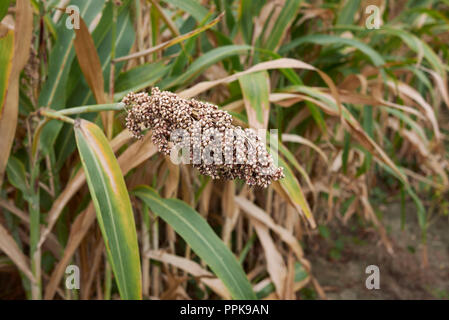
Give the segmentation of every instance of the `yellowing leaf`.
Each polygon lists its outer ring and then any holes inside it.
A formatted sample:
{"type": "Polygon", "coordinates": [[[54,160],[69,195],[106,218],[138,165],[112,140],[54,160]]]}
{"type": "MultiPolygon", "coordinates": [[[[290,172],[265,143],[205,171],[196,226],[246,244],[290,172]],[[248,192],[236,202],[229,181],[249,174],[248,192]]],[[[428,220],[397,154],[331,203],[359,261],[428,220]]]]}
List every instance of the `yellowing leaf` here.
{"type": "Polygon", "coordinates": [[[99,127],[92,123],[85,120],[78,120],[75,125],[75,131],[76,141],[91,195],[96,211],[99,224],[105,243],[108,255],[122,299],[141,299],[141,274],[139,252],[134,218],[129,196],[121,170],[107,139],[99,127]]]}
{"type": "MultiPolygon", "coordinates": [[[[33,18],[31,5],[28,0],[16,0],[16,18],[14,34],[10,31],[8,31],[5,38],[0,38],[0,60],[1,58],[0,68],[7,68],[3,71],[7,74],[6,78],[2,78],[3,83],[0,86],[0,104],[0,149],[2,152],[0,155],[0,186],[2,186],[5,169],[8,161],[16,130],[18,113],[19,93],[19,78],[21,70],[23,69],[28,59],[30,50],[33,27],[33,18]],[[12,62],[10,56],[12,51],[13,57],[12,62]],[[16,41],[12,38],[19,39],[21,41],[16,41]]],[[[0,74],[4,74],[1,69],[0,74]]]]}

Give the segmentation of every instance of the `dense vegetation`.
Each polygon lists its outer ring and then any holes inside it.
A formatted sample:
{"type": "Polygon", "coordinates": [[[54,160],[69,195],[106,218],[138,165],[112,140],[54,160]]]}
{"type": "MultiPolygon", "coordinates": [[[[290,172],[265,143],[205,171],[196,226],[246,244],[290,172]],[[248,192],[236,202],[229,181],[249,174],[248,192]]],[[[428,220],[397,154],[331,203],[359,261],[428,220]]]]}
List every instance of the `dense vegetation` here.
{"type": "Polygon", "coordinates": [[[364,227],[374,227],[387,251],[394,257],[394,250],[379,205],[388,197],[402,204],[402,225],[418,219],[423,267],[429,263],[426,248],[429,222],[448,213],[448,122],[449,2],[433,0],[388,1],[216,0],[69,0],[1,0],[0,15],[0,273],[14,276],[0,282],[0,298],[59,299],[137,299],[141,298],[244,299],[262,298],[287,299],[301,298],[302,289],[309,288],[322,298],[326,297],[305,251],[310,236],[328,230],[325,226],[336,219],[342,225],[359,216],[364,227]],[[129,92],[147,91],[156,86],[184,97],[210,102],[231,113],[236,126],[279,130],[279,163],[286,177],[265,188],[251,187],[240,180],[213,180],[188,165],[175,165],[152,144],[150,129],[141,140],[134,139],[124,125],[127,111],[121,101],[129,92]],[[75,264],[80,270],[80,290],[66,289],[66,266],[75,264]],[[416,215],[406,214],[405,203],[413,201],[416,215]],[[80,10],[79,24],[75,12],[64,10],[71,4],[80,10]],[[376,21],[376,7],[383,23],[376,21]],[[374,11],[366,12],[367,5],[374,5],[374,11]]]}

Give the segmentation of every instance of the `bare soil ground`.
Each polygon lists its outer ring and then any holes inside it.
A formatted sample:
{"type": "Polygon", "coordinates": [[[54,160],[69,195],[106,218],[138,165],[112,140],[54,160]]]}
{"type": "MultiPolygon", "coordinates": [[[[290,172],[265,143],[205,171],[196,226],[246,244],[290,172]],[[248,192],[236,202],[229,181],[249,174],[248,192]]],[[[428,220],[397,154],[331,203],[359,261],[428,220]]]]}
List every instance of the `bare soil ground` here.
{"type": "Polygon", "coordinates": [[[424,268],[422,263],[423,248],[420,244],[420,231],[415,214],[416,210],[412,204],[406,206],[407,219],[404,230],[401,230],[400,204],[390,204],[381,211],[384,213],[383,222],[394,248],[394,256],[389,254],[382,243],[376,231],[358,227],[356,218],[352,220],[347,226],[342,227],[340,222],[336,221],[328,226],[332,238],[326,239],[318,235],[309,240],[307,247],[312,248],[306,255],[312,264],[313,272],[320,284],[325,290],[328,299],[449,299],[449,222],[447,217],[440,216],[429,226],[427,244],[428,266],[424,268]],[[365,285],[366,278],[370,275],[365,273],[367,265],[377,265],[380,270],[380,290],[368,290],[365,285]],[[344,244],[338,251],[336,248],[336,241],[344,244]]]}

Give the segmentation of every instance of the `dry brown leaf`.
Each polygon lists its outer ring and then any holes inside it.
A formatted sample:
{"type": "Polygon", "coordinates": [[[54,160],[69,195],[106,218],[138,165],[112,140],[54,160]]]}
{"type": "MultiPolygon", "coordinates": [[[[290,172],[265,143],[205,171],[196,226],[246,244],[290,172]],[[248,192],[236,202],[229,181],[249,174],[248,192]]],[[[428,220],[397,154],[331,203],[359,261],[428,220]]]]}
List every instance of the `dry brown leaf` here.
{"type": "Polygon", "coordinates": [[[209,211],[209,207],[213,189],[214,184],[215,184],[213,180],[209,180],[206,185],[202,192],[199,200],[200,212],[203,217],[207,217],[209,211]]]}
{"type": "Polygon", "coordinates": [[[267,270],[273,283],[275,287],[276,294],[280,297],[282,297],[284,290],[285,283],[287,276],[287,268],[281,255],[273,241],[266,226],[254,219],[252,222],[265,253],[265,258],[267,266],[267,270]]]}
{"type": "Polygon", "coordinates": [[[70,262],[74,254],[90,228],[93,224],[96,218],[95,210],[93,204],[91,203],[86,210],[77,216],[71,227],[69,236],[66,247],[65,246],[63,257],[61,258],[51,274],[50,279],[45,289],[44,300],[52,300],[60,281],[63,276],[67,266],[70,262]]]}
{"type": "Polygon", "coordinates": [[[187,203],[191,206],[193,207],[194,203],[194,193],[190,191],[193,189],[189,168],[185,165],[181,164],[181,179],[182,197],[183,201],[187,203]]]}
{"type": "Polygon", "coordinates": [[[0,224],[0,248],[14,263],[25,275],[32,283],[35,283],[35,280],[30,268],[28,259],[22,252],[13,238],[5,228],[0,224]]]}
{"type": "Polygon", "coordinates": [[[317,72],[329,87],[337,103],[340,110],[342,107],[336,86],[328,75],[311,65],[296,59],[284,58],[274,60],[260,63],[244,71],[218,80],[201,82],[190,88],[182,91],[178,94],[184,98],[190,98],[199,94],[215,86],[220,84],[233,82],[241,76],[259,71],[274,69],[291,68],[308,70],[317,72]]]}
{"type": "Polygon", "coordinates": [[[414,100],[423,110],[427,118],[430,122],[432,126],[437,142],[441,140],[441,135],[435,113],[432,107],[425,100],[421,95],[421,94],[407,84],[400,82],[394,82],[390,80],[387,83],[390,88],[394,91],[398,90],[400,94],[404,95],[414,100]]]}
{"type": "Polygon", "coordinates": [[[98,241],[94,250],[92,254],[93,254],[93,258],[89,257],[91,261],[91,263],[89,273],[86,284],[81,288],[81,299],[84,300],[88,300],[90,296],[91,287],[92,287],[94,279],[97,273],[100,266],[101,259],[103,256],[104,242],[102,241],[98,241]]]}
{"type": "Polygon", "coordinates": [[[275,223],[271,217],[259,207],[243,197],[239,196],[235,196],[235,201],[240,207],[244,212],[248,214],[252,221],[258,221],[272,230],[286,243],[288,244],[297,257],[299,259],[303,258],[303,251],[297,239],[290,233],[286,229],[275,223]]]}
{"type": "Polygon", "coordinates": [[[239,210],[236,205],[234,198],[236,193],[236,187],[234,181],[226,181],[223,193],[222,202],[221,200],[222,206],[222,210],[224,217],[224,224],[222,234],[222,238],[224,243],[228,246],[230,246],[231,235],[237,221],[239,214],[239,210]]]}
{"type": "Polygon", "coordinates": [[[285,280],[284,291],[284,292],[281,298],[284,300],[296,300],[295,289],[295,260],[293,254],[290,252],[288,256],[287,271],[288,269],[287,275],[285,280]]]}
{"type": "Polygon", "coordinates": [[[9,81],[5,99],[5,104],[3,108],[2,115],[0,115],[0,150],[2,150],[0,157],[0,187],[3,183],[3,179],[15,135],[18,115],[19,91],[19,81],[20,73],[28,60],[31,47],[31,43],[33,27],[33,14],[31,5],[28,0],[17,0],[16,5],[16,18],[14,36],[14,53],[9,81]]]}
{"type": "MultiPolygon", "coordinates": [[[[98,104],[105,104],[108,102],[104,90],[104,82],[102,66],[96,49],[95,44],[83,19],[80,17],[80,28],[75,28],[75,32],[76,36],[74,40],[74,46],[79,65],[81,69],[89,87],[93,93],[95,99],[98,104]]],[[[104,128],[109,128],[110,117],[107,115],[112,113],[107,111],[100,113],[104,128]]]]}
{"type": "MultiPolygon", "coordinates": [[[[86,178],[84,173],[81,169],[70,182],[66,186],[60,195],[54,202],[47,217],[47,227],[41,235],[39,243],[39,247],[42,245],[54,226],[62,211],[73,196],[86,182],[86,178]]],[[[140,141],[136,141],[119,157],[118,161],[123,173],[125,174],[142,163],[156,153],[157,149],[150,141],[151,131],[140,141]]],[[[120,134],[111,141],[111,146],[114,152],[115,152],[132,137],[125,138],[124,135],[120,134]]],[[[130,134],[125,130],[125,136],[130,134]]]]}
{"type": "Polygon", "coordinates": [[[216,278],[213,274],[208,271],[203,269],[200,265],[188,259],[174,255],[166,253],[160,250],[152,250],[148,251],[144,254],[145,258],[152,259],[166,263],[176,267],[177,268],[185,271],[195,277],[199,278],[201,282],[208,286],[217,294],[224,299],[229,300],[231,297],[229,292],[220,279],[216,278]]]}
{"type": "Polygon", "coordinates": [[[420,68],[424,70],[427,72],[433,77],[436,84],[447,107],[449,108],[449,95],[447,87],[447,79],[443,79],[441,75],[434,71],[433,70],[422,67],[420,68]]]}
{"type": "Polygon", "coordinates": [[[176,165],[171,161],[169,156],[166,156],[165,159],[166,163],[169,173],[167,179],[164,184],[165,189],[164,192],[164,197],[166,198],[170,198],[175,197],[176,199],[180,176],[180,166],[176,165]]]}
{"type": "Polygon", "coordinates": [[[388,253],[392,255],[394,254],[394,250],[390,240],[388,237],[387,232],[385,228],[379,220],[376,215],[369,201],[366,188],[366,185],[363,185],[362,190],[362,194],[359,198],[362,204],[364,209],[367,216],[373,223],[377,228],[379,232],[381,239],[381,240],[385,247],[388,253]]]}
{"type": "MultiPolygon", "coordinates": [[[[400,134],[403,138],[407,140],[424,160],[422,165],[425,165],[431,170],[437,174],[442,178],[443,185],[440,185],[440,188],[449,186],[449,180],[445,170],[442,163],[437,158],[436,160],[435,154],[431,152],[430,148],[430,144],[427,140],[423,140],[421,136],[417,132],[401,127],[398,120],[389,116],[387,123],[388,126],[392,128],[400,134]]],[[[435,183],[431,183],[429,184],[435,185],[435,183]]]]}
{"type": "Polygon", "coordinates": [[[243,110],[244,108],[244,101],[242,100],[236,100],[220,108],[223,110],[228,111],[239,112],[243,110]]]}
{"type": "Polygon", "coordinates": [[[294,142],[302,144],[308,146],[313,149],[322,157],[326,164],[328,164],[329,160],[325,153],[315,144],[309,140],[305,138],[298,135],[292,134],[283,134],[282,137],[282,141],[290,142],[294,142]]]}

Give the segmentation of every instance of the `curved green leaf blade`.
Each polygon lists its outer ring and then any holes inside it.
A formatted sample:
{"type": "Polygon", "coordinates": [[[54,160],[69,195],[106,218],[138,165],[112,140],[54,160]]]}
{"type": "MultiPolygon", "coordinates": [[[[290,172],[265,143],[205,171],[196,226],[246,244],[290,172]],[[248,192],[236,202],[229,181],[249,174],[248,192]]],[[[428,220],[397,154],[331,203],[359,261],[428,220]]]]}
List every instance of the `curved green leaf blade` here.
{"type": "Polygon", "coordinates": [[[199,22],[203,21],[203,20],[206,16],[208,14],[208,10],[203,6],[201,4],[194,0],[164,0],[164,2],[168,3],[190,14],[191,15],[199,22]]]}
{"type": "Polygon", "coordinates": [[[285,2],[285,4],[276,21],[270,35],[267,38],[264,48],[270,50],[276,50],[281,42],[289,27],[295,18],[297,14],[299,8],[303,0],[290,0],[285,2]]]}
{"type": "Polygon", "coordinates": [[[155,63],[148,63],[134,68],[125,72],[121,73],[116,82],[115,87],[115,91],[117,92],[114,97],[115,101],[122,99],[129,91],[137,92],[145,88],[153,85],[163,77],[166,75],[169,70],[170,69],[161,62],[157,62],[155,63]]]}
{"type": "Polygon", "coordinates": [[[185,203],[177,199],[162,199],[152,188],[145,186],[140,186],[135,189],[133,193],[148,205],[154,213],[158,215],[168,223],[191,247],[194,252],[209,265],[212,270],[223,282],[234,299],[256,299],[256,296],[252,289],[251,285],[234,255],[229,250],[215,233],[204,219],[198,213],[185,203]]]}
{"type": "MultiPolygon", "coordinates": [[[[295,265],[295,275],[294,280],[295,284],[304,282],[309,276],[309,274],[302,264],[300,262],[296,262],[295,265]]],[[[269,295],[275,291],[275,287],[273,283],[271,282],[257,292],[257,297],[260,299],[266,298],[269,295]]]]}
{"type": "Polygon", "coordinates": [[[283,54],[305,43],[312,43],[320,45],[345,45],[350,47],[354,47],[369,57],[375,66],[381,66],[386,63],[383,57],[375,50],[368,45],[356,39],[350,39],[332,35],[320,34],[314,34],[302,37],[301,37],[294,40],[284,46],[280,48],[280,53],[283,54]]]}
{"type": "Polygon", "coordinates": [[[116,279],[121,299],[141,299],[141,273],[139,252],[134,217],[128,192],[118,163],[107,139],[99,127],[92,123],[82,119],[75,122],[75,131],[76,141],[91,195],[94,204],[110,262],[116,279]]]}
{"type": "Polygon", "coordinates": [[[165,85],[164,88],[168,88],[180,84],[186,84],[187,82],[192,80],[196,77],[203,71],[210,66],[231,56],[244,54],[250,50],[252,46],[244,45],[228,45],[217,48],[211,50],[204,54],[192,63],[190,67],[180,76],[174,80],[174,82],[165,85]]]}
{"type": "Polygon", "coordinates": [[[270,108],[269,96],[270,92],[270,81],[268,71],[261,71],[255,73],[247,74],[239,77],[239,81],[243,96],[249,123],[253,128],[260,129],[266,129],[268,124],[270,108]]]}
{"type": "Polygon", "coordinates": [[[298,181],[290,167],[280,156],[278,159],[280,167],[283,167],[285,177],[274,184],[279,184],[287,195],[292,204],[298,211],[303,213],[312,228],[316,228],[316,223],[313,216],[312,212],[310,208],[300,185],[298,181]]]}

